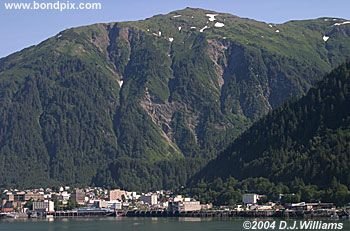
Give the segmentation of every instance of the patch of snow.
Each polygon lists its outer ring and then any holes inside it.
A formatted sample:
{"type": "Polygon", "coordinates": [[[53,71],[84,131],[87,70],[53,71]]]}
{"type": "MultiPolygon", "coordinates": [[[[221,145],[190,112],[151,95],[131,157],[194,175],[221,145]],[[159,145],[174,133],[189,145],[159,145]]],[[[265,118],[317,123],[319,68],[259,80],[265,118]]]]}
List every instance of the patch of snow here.
{"type": "Polygon", "coordinates": [[[158,34],[154,33],[152,33],[153,35],[158,36],[158,34]]]}
{"type": "Polygon", "coordinates": [[[216,27],[220,27],[218,28],[224,27],[224,23],[218,22],[216,22],[214,26],[216,27]]]}
{"type": "Polygon", "coordinates": [[[261,36],[261,38],[264,38],[264,36],[261,36]]]}
{"type": "Polygon", "coordinates": [[[219,14],[206,14],[207,17],[209,17],[209,21],[211,21],[211,22],[216,20],[215,17],[216,16],[219,14]]]}
{"type": "Polygon", "coordinates": [[[192,20],[194,17],[195,16],[191,16],[192,20]]]}
{"type": "Polygon", "coordinates": [[[123,82],[125,81],[122,80],[118,81],[118,83],[120,87],[121,88],[123,84],[123,82]]]}
{"type": "Polygon", "coordinates": [[[204,26],[201,30],[200,28],[200,32],[204,32],[204,30],[210,28],[208,26],[204,26]]]}
{"type": "Polygon", "coordinates": [[[329,36],[324,35],[323,38],[324,41],[327,42],[329,38],[329,36]]]}
{"type": "Polygon", "coordinates": [[[226,37],[223,37],[223,39],[226,39],[226,37]]]}
{"type": "Polygon", "coordinates": [[[196,27],[194,26],[192,26],[191,29],[196,29],[196,27]]]}
{"type": "Polygon", "coordinates": [[[270,23],[269,26],[270,27],[272,28],[273,27],[270,23]]]}
{"type": "Polygon", "coordinates": [[[162,32],[160,30],[158,33],[159,38],[160,37],[161,37],[162,32]]]}
{"type": "Polygon", "coordinates": [[[58,37],[56,38],[59,38],[63,36],[60,34],[56,36],[58,37]]]}
{"type": "Polygon", "coordinates": [[[278,33],[281,31],[277,30],[274,32],[278,33]]]}
{"type": "Polygon", "coordinates": [[[181,31],[182,27],[180,26],[179,25],[178,30],[181,31]]]}
{"type": "Polygon", "coordinates": [[[150,30],[151,29],[147,29],[148,33],[150,30]]]}
{"type": "Polygon", "coordinates": [[[169,40],[171,42],[173,42],[174,38],[170,37],[169,40]]]}
{"type": "Polygon", "coordinates": [[[181,15],[177,15],[173,16],[173,18],[177,18],[183,16],[181,15]]]}
{"type": "Polygon", "coordinates": [[[339,23],[335,23],[334,26],[338,26],[348,24],[350,23],[350,21],[344,21],[346,22],[339,23]]]}
{"type": "Polygon", "coordinates": [[[329,19],[324,19],[324,21],[329,21],[329,19]]]}

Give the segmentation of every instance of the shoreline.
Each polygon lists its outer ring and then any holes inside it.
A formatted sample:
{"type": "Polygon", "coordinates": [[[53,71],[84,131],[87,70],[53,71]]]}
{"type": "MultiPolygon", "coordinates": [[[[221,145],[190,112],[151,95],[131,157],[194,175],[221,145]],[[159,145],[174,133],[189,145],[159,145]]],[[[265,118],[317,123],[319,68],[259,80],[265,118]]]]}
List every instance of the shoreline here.
{"type": "Polygon", "coordinates": [[[29,214],[19,213],[1,213],[0,219],[30,219],[43,218],[47,219],[54,218],[92,218],[115,217],[139,217],[162,218],[160,217],[169,218],[173,217],[176,218],[186,217],[193,218],[272,218],[295,219],[315,219],[319,218],[326,219],[350,219],[349,211],[344,209],[340,210],[324,210],[306,211],[284,210],[271,210],[261,211],[249,210],[245,211],[225,210],[210,210],[179,212],[180,211],[171,212],[173,211],[155,210],[151,211],[141,210],[115,211],[102,210],[98,212],[88,211],[55,211],[55,212],[39,214],[35,216],[29,214]]]}

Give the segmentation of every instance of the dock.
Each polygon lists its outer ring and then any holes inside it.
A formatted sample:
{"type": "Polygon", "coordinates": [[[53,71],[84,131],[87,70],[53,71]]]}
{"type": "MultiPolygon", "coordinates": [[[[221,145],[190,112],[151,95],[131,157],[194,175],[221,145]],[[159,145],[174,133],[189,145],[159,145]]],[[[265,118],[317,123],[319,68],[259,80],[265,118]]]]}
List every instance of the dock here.
{"type": "Polygon", "coordinates": [[[210,217],[225,218],[235,218],[233,217],[242,218],[295,218],[299,219],[324,218],[350,218],[348,210],[318,210],[312,211],[280,210],[243,210],[239,211],[233,210],[211,210],[189,211],[179,211],[157,210],[121,210],[99,209],[76,209],[78,210],[49,212],[41,215],[42,216],[50,216],[56,218],[63,218],[68,217],[72,218],[85,217],[156,217],[193,217],[206,218],[210,217]]]}
{"type": "Polygon", "coordinates": [[[315,211],[304,211],[282,210],[266,210],[262,211],[256,210],[251,210],[237,211],[231,210],[227,211],[223,210],[212,210],[190,211],[168,211],[164,210],[146,211],[137,210],[133,211],[127,211],[124,216],[131,217],[243,217],[241,218],[248,217],[260,217],[283,218],[327,218],[344,217],[344,211],[325,210],[315,211]]]}
{"type": "Polygon", "coordinates": [[[118,214],[117,212],[113,210],[101,209],[77,209],[79,210],[63,211],[58,211],[46,213],[46,217],[47,215],[51,215],[56,218],[61,217],[100,217],[117,216],[118,214]]]}

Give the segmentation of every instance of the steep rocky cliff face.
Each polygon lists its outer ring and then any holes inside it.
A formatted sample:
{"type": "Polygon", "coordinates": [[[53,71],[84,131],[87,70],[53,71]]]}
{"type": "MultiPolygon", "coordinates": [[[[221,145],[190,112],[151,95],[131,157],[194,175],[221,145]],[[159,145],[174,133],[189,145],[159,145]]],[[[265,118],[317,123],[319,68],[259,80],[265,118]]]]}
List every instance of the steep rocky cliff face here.
{"type": "Polygon", "coordinates": [[[302,95],[324,74],[348,58],[350,53],[349,26],[343,19],[334,20],[325,18],[274,25],[205,10],[187,9],[153,17],[142,21],[102,24],[69,29],[37,45],[11,55],[0,60],[0,181],[2,185],[30,186],[53,183],[115,185],[131,189],[171,188],[182,184],[252,123],[287,100],[302,95]]]}

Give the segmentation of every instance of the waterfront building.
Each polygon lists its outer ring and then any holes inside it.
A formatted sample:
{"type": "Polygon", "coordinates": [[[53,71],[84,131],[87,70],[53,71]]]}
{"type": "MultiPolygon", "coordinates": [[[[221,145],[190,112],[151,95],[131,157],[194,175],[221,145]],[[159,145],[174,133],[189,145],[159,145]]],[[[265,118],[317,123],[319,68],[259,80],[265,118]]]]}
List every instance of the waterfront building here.
{"type": "Polygon", "coordinates": [[[34,201],[33,204],[33,211],[40,212],[54,212],[54,202],[52,201],[34,201]]]}
{"type": "Polygon", "coordinates": [[[203,208],[202,207],[199,201],[178,201],[174,202],[169,202],[169,205],[168,210],[172,212],[184,212],[199,211],[203,208]]]}
{"type": "Polygon", "coordinates": [[[158,204],[158,198],[157,194],[152,194],[154,193],[150,194],[141,195],[140,200],[140,201],[144,202],[144,203],[152,206],[158,204]]]}
{"type": "Polygon", "coordinates": [[[242,198],[242,202],[245,204],[257,204],[257,203],[260,199],[260,198],[264,197],[263,195],[253,194],[243,194],[242,198]]]}
{"type": "Polygon", "coordinates": [[[75,192],[71,194],[71,198],[78,204],[80,205],[84,205],[85,203],[85,193],[83,189],[75,189],[75,192]]]}
{"type": "Polygon", "coordinates": [[[5,199],[8,201],[14,201],[14,196],[11,192],[7,192],[5,195],[5,199]]]}
{"type": "Polygon", "coordinates": [[[184,200],[182,196],[183,195],[177,195],[173,198],[173,202],[182,202],[184,200]]]}
{"type": "Polygon", "coordinates": [[[13,212],[14,210],[14,203],[13,201],[9,201],[3,200],[2,202],[1,209],[0,211],[5,213],[8,212],[13,212]]]}
{"type": "Polygon", "coordinates": [[[108,199],[111,201],[117,200],[121,201],[123,200],[123,196],[125,197],[127,193],[126,192],[126,191],[119,189],[112,189],[114,190],[109,190],[108,195],[108,199]]]}
{"type": "Polygon", "coordinates": [[[117,210],[121,210],[122,208],[123,203],[119,201],[115,200],[113,201],[107,201],[107,204],[108,208],[117,210]]]}
{"type": "Polygon", "coordinates": [[[334,204],[332,203],[320,203],[322,202],[316,203],[311,203],[299,202],[301,203],[295,203],[287,204],[286,203],[285,208],[292,210],[303,211],[322,210],[335,210],[336,208],[334,204]]]}
{"type": "Polygon", "coordinates": [[[201,204],[201,209],[204,210],[208,210],[213,208],[213,204],[211,203],[207,204],[201,204]]]}
{"type": "Polygon", "coordinates": [[[93,204],[94,207],[97,208],[107,208],[108,206],[108,205],[107,201],[103,200],[95,200],[93,204]]]}
{"type": "Polygon", "coordinates": [[[43,201],[44,199],[44,193],[36,192],[27,192],[24,196],[24,201],[30,201],[28,200],[39,201],[43,201]]]}

